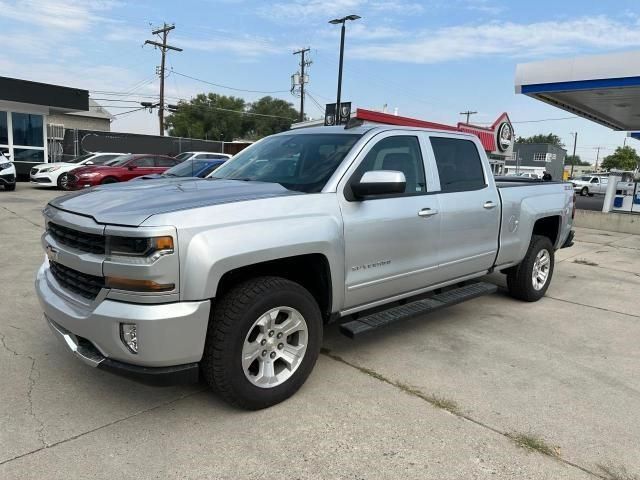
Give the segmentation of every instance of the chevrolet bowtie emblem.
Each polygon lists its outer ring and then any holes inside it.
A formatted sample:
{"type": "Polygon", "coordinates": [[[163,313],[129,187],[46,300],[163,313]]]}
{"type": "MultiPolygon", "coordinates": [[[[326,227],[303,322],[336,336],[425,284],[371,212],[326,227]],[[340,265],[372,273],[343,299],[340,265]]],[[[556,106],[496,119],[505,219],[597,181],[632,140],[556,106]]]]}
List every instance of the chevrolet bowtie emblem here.
{"type": "Polygon", "coordinates": [[[46,254],[49,260],[54,262],[58,260],[58,257],[59,251],[55,248],[50,245],[47,245],[46,250],[46,254]]]}

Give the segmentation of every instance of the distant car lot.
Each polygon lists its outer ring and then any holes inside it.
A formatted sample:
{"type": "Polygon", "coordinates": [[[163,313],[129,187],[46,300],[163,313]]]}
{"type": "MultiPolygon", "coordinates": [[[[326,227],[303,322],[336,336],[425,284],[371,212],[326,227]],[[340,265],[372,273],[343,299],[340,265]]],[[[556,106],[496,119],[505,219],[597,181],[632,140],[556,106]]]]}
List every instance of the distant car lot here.
{"type": "MultiPolygon", "coordinates": [[[[578,229],[575,246],[558,253],[555,277],[546,299],[526,306],[499,293],[395,326],[355,342],[340,336],[336,327],[327,331],[318,367],[302,390],[291,400],[265,411],[247,413],[232,409],[200,386],[157,389],[87,368],[66,352],[47,330],[33,292],[33,276],[42,259],[40,212],[47,200],[63,192],[36,189],[19,182],[16,193],[0,194],[0,301],[4,314],[0,316],[0,414],[4,436],[0,434],[0,479],[30,479],[51,471],[51,478],[111,478],[131,476],[138,478],[262,478],[268,475],[296,478],[391,478],[430,479],[452,478],[585,479],[594,477],[571,464],[607,478],[602,468],[632,477],[640,472],[640,396],[640,355],[637,292],[640,287],[640,236],[578,229]],[[520,447],[511,437],[523,442],[536,437],[558,455],[557,459],[520,447]]],[[[503,277],[496,275],[489,279],[501,284],[503,277]]]]}

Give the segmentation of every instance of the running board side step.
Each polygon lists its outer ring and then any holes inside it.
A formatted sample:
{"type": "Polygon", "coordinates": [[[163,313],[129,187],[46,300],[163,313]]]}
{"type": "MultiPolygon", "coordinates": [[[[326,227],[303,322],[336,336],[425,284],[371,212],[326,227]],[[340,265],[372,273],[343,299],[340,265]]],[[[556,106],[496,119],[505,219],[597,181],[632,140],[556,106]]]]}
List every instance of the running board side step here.
{"type": "Polygon", "coordinates": [[[340,332],[353,339],[361,335],[395,323],[432,312],[475,298],[494,293],[499,289],[496,285],[485,282],[477,282],[440,293],[430,297],[394,307],[364,316],[340,325],[340,332]]]}

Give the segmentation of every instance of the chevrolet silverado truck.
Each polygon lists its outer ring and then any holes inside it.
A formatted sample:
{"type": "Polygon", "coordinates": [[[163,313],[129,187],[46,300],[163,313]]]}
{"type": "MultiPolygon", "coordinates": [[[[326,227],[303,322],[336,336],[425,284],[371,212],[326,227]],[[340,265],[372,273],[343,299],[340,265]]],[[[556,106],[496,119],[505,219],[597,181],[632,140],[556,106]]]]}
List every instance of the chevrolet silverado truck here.
{"type": "Polygon", "coordinates": [[[509,294],[523,301],[536,301],[544,295],[553,275],[555,250],[572,245],[572,221],[575,202],[572,184],[521,179],[495,180],[478,137],[462,133],[367,124],[354,126],[299,129],[270,136],[250,146],[205,179],[169,179],[100,186],[52,200],[44,210],[46,230],[41,239],[46,254],[35,284],[46,322],[71,352],[86,364],[151,383],[162,384],[204,380],[227,401],[242,408],[259,409],[281,402],[298,390],[309,376],[319,354],[325,325],[334,321],[350,337],[496,290],[496,286],[478,279],[493,271],[506,273],[509,294]]]}

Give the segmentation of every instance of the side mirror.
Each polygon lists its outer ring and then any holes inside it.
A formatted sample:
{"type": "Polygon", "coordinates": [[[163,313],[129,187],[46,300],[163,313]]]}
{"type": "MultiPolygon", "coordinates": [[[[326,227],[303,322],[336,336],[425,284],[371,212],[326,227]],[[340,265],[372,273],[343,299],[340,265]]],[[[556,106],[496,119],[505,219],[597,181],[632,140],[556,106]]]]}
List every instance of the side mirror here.
{"type": "Polygon", "coordinates": [[[394,171],[381,170],[377,171],[371,171],[365,172],[360,181],[351,185],[352,192],[357,199],[361,199],[370,196],[386,195],[404,193],[406,186],[406,179],[404,173],[399,171],[394,171]]]}
{"type": "Polygon", "coordinates": [[[128,168],[129,171],[135,170],[137,167],[134,165],[129,165],[128,168]]]}

